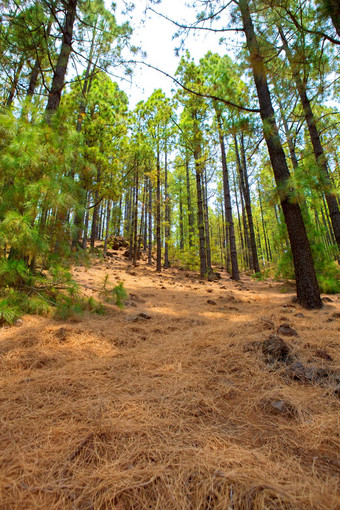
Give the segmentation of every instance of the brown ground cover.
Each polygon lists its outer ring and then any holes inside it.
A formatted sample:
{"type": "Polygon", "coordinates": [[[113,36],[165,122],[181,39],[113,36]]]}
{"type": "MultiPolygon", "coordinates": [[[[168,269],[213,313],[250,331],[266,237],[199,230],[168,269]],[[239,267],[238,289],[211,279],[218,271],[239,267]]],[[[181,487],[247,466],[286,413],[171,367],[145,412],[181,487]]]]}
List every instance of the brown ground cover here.
{"type": "Polygon", "coordinates": [[[273,282],[255,282],[243,275],[241,283],[233,283],[225,272],[218,282],[200,282],[194,274],[172,269],[158,275],[143,262],[133,269],[118,252],[108,261],[96,261],[90,269],[76,268],[74,274],[86,294],[98,298],[106,273],[112,285],[123,280],[130,296],[124,311],[108,304],[105,316],[87,314],[81,319],[62,322],[40,317],[24,317],[22,325],[0,330],[0,509],[137,509],[181,510],[234,509],[339,509],[339,451],[340,296],[332,297],[321,311],[306,311],[291,302],[293,290],[285,284],[273,282]],[[282,323],[289,324],[298,335],[280,335],[289,347],[289,361],[268,362],[262,350],[263,342],[276,333],[282,323]],[[141,311],[152,318],[137,317],[141,311]]]}

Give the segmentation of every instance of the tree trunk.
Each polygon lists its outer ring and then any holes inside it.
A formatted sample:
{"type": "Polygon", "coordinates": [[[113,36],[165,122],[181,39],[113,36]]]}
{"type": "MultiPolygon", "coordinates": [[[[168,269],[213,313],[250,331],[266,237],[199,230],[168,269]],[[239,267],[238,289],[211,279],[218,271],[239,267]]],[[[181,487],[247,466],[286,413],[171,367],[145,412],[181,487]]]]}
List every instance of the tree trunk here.
{"type": "Polygon", "coordinates": [[[231,278],[234,280],[240,280],[235,236],[234,223],[232,213],[232,209],[230,192],[229,179],[226,156],[225,144],[223,135],[221,115],[215,106],[215,108],[218,124],[219,139],[221,155],[223,182],[224,205],[226,224],[226,240],[229,239],[231,263],[231,278]]]}
{"type": "Polygon", "coordinates": [[[157,253],[156,258],[156,272],[161,272],[161,204],[160,175],[160,155],[159,148],[157,148],[157,167],[156,200],[156,249],[157,253]]]}
{"type": "Polygon", "coordinates": [[[12,84],[9,93],[8,97],[6,101],[6,108],[10,108],[14,99],[20,77],[21,72],[24,64],[24,58],[21,58],[21,59],[16,70],[15,71],[12,84]]]}
{"type": "Polygon", "coordinates": [[[133,264],[135,267],[137,263],[138,245],[138,191],[139,181],[138,170],[136,171],[135,182],[135,199],[134,204],[133,225],[133,238],[134,242],[133,247],[133,264]]]}
{"type": "Polygon", "coordinates": [[[191,192],[190,180],[189,165],[189,158],[187,154],[186,155],[185,165],[186,171],[186,175],[187,197],[188,215],[189,237],[189,247],[191,247],[193,243],[194,225],[194,219],[192,207],[191,192]]]}
{"type": "Polygon", "coordinates": [[[165,246],[164,259],[164,263],[163,268],[170,268],[169,255],[169,250],[170,228],[170,199],[168,189],[168,172],[167,155],[167,151],[165,151],[165,246]]]}
{"type": "Polygon", "coordinates": [[[76,12],[78,0],[68,0],[65,6],[66,10],[65,21],[63,29],[62,43],[58,59],[53,76],[51,89],[50,91],[45,113],[45,119],[47,123],[50,123],[53,115],[58,109],[60,103],[62,90],[64,86],[65,79],[69,58],[72,48],[72,44],[73,30],[76,16],[76,12]]]}
{"type": "Polygon", "coordinates": [[[338,248],[340,250],[340,212],[336,196],[332,192],[332,182],[328,171],[326,155],[325,155],[316,123],[316,120],[311,105],[311,103],[307,95],[306,84],[302,81],[299,70],[296,65],[292,54],[282,28],[278,27],[285,51],[292,70],[292,74],[295,82],[303,108],[305,118],[308,128],[316,162],[320,170],[320,183],[325,192],[326,199],[333,230],[338,248]]]}
{"type": "Polygon", "coordinates": [[[242,184],[244,188],[244,192],[245,204],[248,221],[251,248],[253,268],[256,273],[260,272],[255,236],[255,231],[253,221],[250,192],[249,183],[245,150],[244,143],[244,138],[241,132],[241,144],[242,166],[241,164],[242,172],[242,184]]]}
{"type": "Polygon", "coordinates": [[[107,249],[109,234],[109,228],[111,212],[111,202],[109,199],[107,203],[106,216],[106,226],[105,239],[103,252],[103,256],[106,257],[107,253],[107,249]]]}
{"type": "MultiPolygon", "coordinates": [[[[289,183],[290,175],[279,135],[271,100],[263,57],[256,38],[247,0],[240,0],[239,3],[251,64],[259,102],[264,134],[276,182],[279,189],[284,189],[289,183]]],[[[281,193],[280,199],[287,226],[294,262],[298,302],[303,306],[310,309],[322,308],[322,303],[309,243],[299,204],[289,202],[286,193],[281,193]]]]}
{"type": "Polygon", "coordinates": [[[149,179],[149,194],[148,215],[148,229],[149,227],[148,234],[148,265],[152,265],[152,230],[153,232],[152,225],[152,186],[151,179],[149,179]]]}
{"type": "Polygon", "coordinates": [[[203,202],[202,189],[202,172],[200,160],[200,148],[198,149],[196,148],[194,152],[195,166],[196,181],[197,199],[197,206],[199,242],[200,269],[200,273],[201,277],[205,276],[207,272],[207,267],[205,243],[204,220],[203,202]]]}
{"type": "Polygon", "coordinates": [[[180,250],[183,251],[184,249],[184,237],[183,218],[183,209],[182,190],[182,180],[180,177],[179,184],[179,210],[180,216],[179,220],[180,240],[180,250]]]}
{"type": "Polygon", "coordinates": [[[211,246],[210,241],[209,220],[207,188],[207,184],[206,169],[204,168],[202,172],[202,184],[203,206],[204,219],[205,241],[206,252],[207,270],[208,274],[213,273],[211,261],[211,246]]]}

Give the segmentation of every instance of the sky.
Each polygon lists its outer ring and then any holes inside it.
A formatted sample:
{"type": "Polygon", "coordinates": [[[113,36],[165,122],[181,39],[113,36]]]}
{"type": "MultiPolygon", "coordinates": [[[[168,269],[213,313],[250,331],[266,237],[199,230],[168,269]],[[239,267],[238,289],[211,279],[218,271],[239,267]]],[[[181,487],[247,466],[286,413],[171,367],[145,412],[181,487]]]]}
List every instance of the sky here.
{"type": "MultiPolygon", "coordinates": [[[[145,15],[145,7],[147,2],[142,0],[135,6],[130,23],[134,29],[132,40],[135,45],[141,47],[142,51],[147,52],[146,62],[165,71],[170,75],[174,75],[179,63],[180,57],[183,52],[177,57],[174,49],[180,45],[180,38],[172,39],[178,27],[150,11],[145,15]]],[[[121,81],[120,87],[128,94],[132,109],[138,101],[147,99],[155,89],[160,88],[169,96],[174,85],[173,81],[158,72],[141,65],[135,71],[131,85],[121,81]]],[[[197,35],[189,34],[185,42],[185,48],[189,50],[196,62],[209,51],[224,54],[231,51],[235,44],[231,40],[228,46],[219,44],[220,35],[212,32],[201,31],[197,35]]],[[[195,9],[186,7],[184,0],[163,0],[160,4],[153,7],[158,11],[179,22],[194,22],[196,15],[195,9]]]]}

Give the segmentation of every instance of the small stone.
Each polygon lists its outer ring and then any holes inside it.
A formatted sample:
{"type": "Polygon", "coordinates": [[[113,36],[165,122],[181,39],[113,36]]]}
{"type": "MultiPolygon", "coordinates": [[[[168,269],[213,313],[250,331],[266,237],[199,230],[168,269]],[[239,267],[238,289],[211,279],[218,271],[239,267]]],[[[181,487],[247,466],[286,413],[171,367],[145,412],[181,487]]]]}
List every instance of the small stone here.
{"type": "Polygon", "coordinates": [[[287,368],[286,372],[289,377],[295,380],[301,381],[305,381],[306,378],[305,369],[301,362],[297,361],[287,368]]]}
{"type": "Polygon", "coordinates": [[[324,302],[331,303],[334,301],[332,299],[326,296],[327,297],[322,298],[323,303],[324,302]]]}
{"type": "Polygon", "coordinates": [[[207,303],[211,305],[216,305],[216,302],[210,299],[209,300],[208,298],[207,303]]]}
{"type": "Polygon", "coordinates": [[[305,318],[305,315],[304,314],[299,312],[299,313],[294,314],[294,317],[301,318],[305,318]]]}
{"type": "Polygon", "coordinates": [[[297,297],[298,296],[294,296],[291,300],[292,303],[295,304],[298,302],[297,297]]]}
{"type": "Polygon", "coordinates": [[[21,319],[17,319],[14,323],[15,326],[22,326],[24,321],[21,319]]]}
{"type": "Polygon", "coordinates": [[[298,334],[288,323],[284,323],[280,325],[277,331],[278,334],[281,334],[287,336],[298,336],[298,334]]]}
{"type": "Polygon", "coordinates": [[[147,320],[151,319],[151,316],[148,314],[144,312],[141,312],[135,315],[126,316],[125,320],[128,322],[136,322],[140,320],[147,320]]]}
{"type": "Polygon", "coordinates": [[[325,368],[312,366],[313,367],[308,367],[305,371],[305,376],[308,381],[313,382],[319,382],[329,378],[331,374],[330,370],[325,368]]]}
{"type": "Polygon", "coordinates": [[[294,414],[291,405],[290,405],[285,402],[281,400],[276,400],[278,401],[272,401],[268,404],[270,404],[271,412],[276,415],[288,415],[292,416],[294,414]]]}
{"type": "Polygon", "coordinates": [[[289,347],[284,340],[277,335],[273,334],[267,339],[263,342],[262,347],[262,352],[265,356],[265,360],[267,363],[284,362],[289,361],[290,355],[290,351],[289,347]]]}
{"type": "Polygon", "coordinates": [[[214,291],[211,289],[207,289],[208,294],[209,293],[212,293],[214,291]]]}

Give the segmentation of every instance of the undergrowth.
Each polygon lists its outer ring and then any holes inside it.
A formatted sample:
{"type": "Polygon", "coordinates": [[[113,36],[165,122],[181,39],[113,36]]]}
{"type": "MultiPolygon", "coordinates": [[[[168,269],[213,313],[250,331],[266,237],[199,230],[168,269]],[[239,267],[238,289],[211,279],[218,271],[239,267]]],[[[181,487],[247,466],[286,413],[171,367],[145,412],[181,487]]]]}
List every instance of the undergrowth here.
{"type": "Polygon", "coordinates": [[[23,260],[1,259],[0,264],[0,324],[12,324],[24,314],[50,315],[62,319],[66,319],[72,316],[81,314],[86,310],[90,310],[96,313],[104,313],[104,307],[92,298],[85,300],[79,292],[79,287],[73,279],[69,270],[59,265],[52,266],[48,271],[32,272],[23,260]]]}

